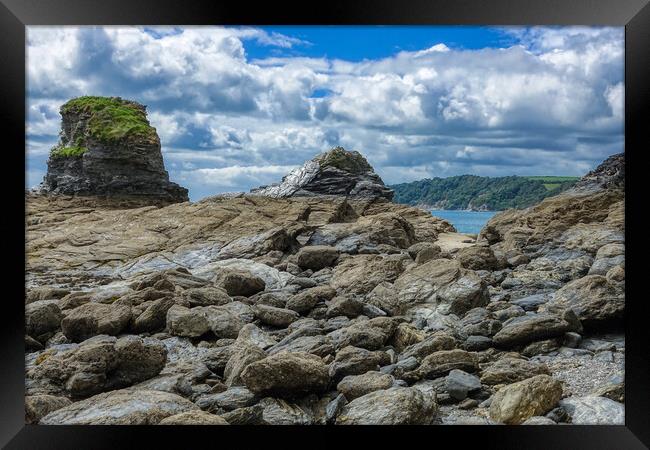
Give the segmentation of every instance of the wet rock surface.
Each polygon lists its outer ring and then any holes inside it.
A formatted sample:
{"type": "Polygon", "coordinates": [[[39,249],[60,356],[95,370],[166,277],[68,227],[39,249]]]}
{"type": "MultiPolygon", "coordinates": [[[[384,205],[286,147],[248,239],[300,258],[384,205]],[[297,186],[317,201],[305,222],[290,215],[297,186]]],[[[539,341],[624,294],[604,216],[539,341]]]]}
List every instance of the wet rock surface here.
{"type": "Polygon", "coordinates": [[[550,198],[530,209],[498,213],[473,242],[424,210],[393,204],[380,195],[220,196],[158,208],[116,199],[27,194],[27,280],[25,341],[26,417],[30,423],[65,424],[483,424],[618,423],[624,416],[625,342],[620,320],[625,304],[623,201],[615,158],[583,188],[550,198]]]}

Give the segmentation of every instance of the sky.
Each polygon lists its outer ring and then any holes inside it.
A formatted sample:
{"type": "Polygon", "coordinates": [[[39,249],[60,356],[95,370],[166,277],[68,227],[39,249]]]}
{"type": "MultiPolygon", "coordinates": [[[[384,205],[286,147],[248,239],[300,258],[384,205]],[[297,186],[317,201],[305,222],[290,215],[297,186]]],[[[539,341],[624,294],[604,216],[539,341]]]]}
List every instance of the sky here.
{"type": "Polygon", "coordinates": [[[56,145],[60,128],[59,107],[71,98],[83,95],[121,96],[147,105],[149,119],[161,138],[163,157],[171,180],[189,188],[191,201],[222,192],[238,192],[280,181],[283,175],[319,153],[338,145],[361,152],[387,184],[466,174],[486,176],[527,175],[583,175],[608,156],[624,150],[624,28],[601,27],[354,26],[198,27],[54,27],[28,26],[27,31],[27,135],[26,168],[27,188],[42,182],[50,149],[56,145]]]}

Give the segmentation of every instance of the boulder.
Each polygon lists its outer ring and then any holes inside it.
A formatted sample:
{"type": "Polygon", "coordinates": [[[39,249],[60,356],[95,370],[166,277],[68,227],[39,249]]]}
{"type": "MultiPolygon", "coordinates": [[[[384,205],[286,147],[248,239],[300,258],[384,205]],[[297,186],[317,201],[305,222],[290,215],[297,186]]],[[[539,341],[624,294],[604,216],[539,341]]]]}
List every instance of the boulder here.
{"type": "Polygon", "coordinates": [[[615,267],[624,267],[625,259],[625,247],[623,243],[610,243],[612,244],[607,244],[601,247],[596,254],[593,264],[589,270],[588,275],[606,275],[608,271],[615,267]]]}
{"type": "Polygon", "coordinates": [[[427,337],[427,333],[414,327],[413,325],[403,322],[398,325],[389,343],[397,352],[402,352],[411,345],[421,342],[427,337]]]}
{"type": "Polygon", "coordinates": [[[351,346],[347,346],[338,351],[333,363],[329,366],[329,374],[332,379],[337,381],[349,375],[358,375],[363,374],[369,371],[376,371],[379,367],[379,365],[382,360],[382,355],[378,352],[374,352],[364,349],[351,346]]]}
{"type": "Polygon", "coordinates": [[[405,381],[413,381],[425,378],[432,379],[444,376],[452,370],[456,369],[468,372],[474,372],[478,370],[478,359],[477,354],[458,349],[452,350],[444,350],[435,352],[425,357],[418,368],[413,371],[404,374],[405,381]]]}
{"type": "Polygon", "coordinates": [[[217,414],[221,413],[225,411],[230,411],[250,406],[256,403],[259,399],[259,397],[243,386],[232,386],[224,391],[219,393],[202,396],[197,399],[196,403],[201,409],[217,414]]]}
{"type": "Polygon", "coordinates": [[[537,375],[519,382],[508,385],[497,392],[491,402],[489,412],[490,418],[498,422],[509,424],[519,424],[534,416],[544,415],[557,405],[562,395],[562,383],[547,375],[537,375]]]}
{"type": "Polygon", "coordinates": [[[337,388],[338,391],[345,395],[345,398],[349,401],[367,394],[374,391],[388,389],[393,386],[394,379],[392,376],[374,371],[369,371],[360,375],[350,375],[345,377],[338,383],[337,388]]]}
{"type": "Polygon", "coordinates": [[[191,310],[202,309],[208,321],[210,329],[217,338],[237,338],[243,327],[254,320],[255,314],[251,307],[241,302],[232,302],[222,306],[195,307],[191,310]]]}
{"type": "Polygon", "coordinates": [[[261,400],[259,404],[262,408],[262,420],[265,425],[312,425],[314,421],[313,415],[309,409],[294,403],[290,403],[283,399],[279,399],[267,397],[261,400]]]}
{"type": "Polygon", "coordinates": [[[323,245],[332,246],[340,252],[352,255],[361,254],[391,254],[400,253],[399,249],[406,249],[417,241],[414,226],[405,217],[398,213],[384,210],[370,215],[361,216],[354,222],[350,223],[349,221],[324,225],[315,230],[308,240],[306,245],[323,245]]]}
{"type": "Polygon", "coordinates": [[[443,350],[453,350],[456,346],[456,340],[452,337],[446,334],[440,332],[429,335],[420,342],[413,344],[402,351],[399,356],[400,360],[406,359],[410,357],[414,357],[420,360],[433,353],[443,350]]]}
{"type": "Polygon", "coordinates": [[[223,269],[217,275],[214,280],[214,283],[226,291],[229,296],[241,296],[248,297],[264,290],[266,286],[265,281],[259,277],[253,275],[249,272],[241,270],[223,269]]]}
{"type": "Polygon", "coordinates": [[[338,329],[328,335],[332,340],[337,348],[341,348],[347,346],[352,346],[364,348],[370,350],[377,350],[383,347],[392,336],[396,328],[396,322],[390,318],[382,317],[378,317],[368,320],[357,320],[349,326],[338,329]]]}
{"type": "Polygon", "coordinates": [[[181,295],[183,299],[187,301],[190,307],[199,306],[208,306],[213,305],[220,306],[233,301],[225,290],[215,287],[200,287],[198,288],[192,288],[184,290],[181,295]]]}
{"type": "Polygon", "coordinates": [[[392,282],[403,272],[403,264],[401,260],[392,256],[372,255],[358,255],[347,259],[337,265],[334,270],[331,282],[331,286],[336,289],[345,293],[354,294],[366,294],[373,290],[380,282],[392,282]]]}
{"type": "Polygon", "coordinates": [[[48,334],[60,328],[61,322],[63,315],[58,304],[58,300],[39,300],[25,305],[25,325],[27,334],[35,338],[48,334]]]}
{"type": "Polygon", "coordinates": [[[166,321],[167,325],[167,329],[172,335],[184,337],[198,337],[206,333],[210,330],[210,325],[207,316],[202,308],[198,307],[190,309],[179,305],[173,305],[167,312],[166,321]]]}
{"type": "Polygon", "coordinates": [[[571,418],[571,423],[579,425],[625,425],[625,408],[623,404],[615,401],[608,398],[596,396],[586,396],[584,397],[569,397],[560,401],[560,406],[565,409],[571,418]]]}
{"type": "Polygon", "coordinates": [[[290,309],[278,308],[270,306],[257,304],[253,309],[256,317],[261,323],[276,327],[285,328],[295,321],[299,319],[300,315],[296,312],[290,309]]]}
{"type": "Polygon", "coordinates": [[[28,424],[37,424],[43,417],[52,412],[67,406],[73,403],[68,399],[69,398],[45,394],[38,395],[29,395],[25,397],[25,422],[28,424]]]}
{"type": "Polygon", "coordinates": [[[499,269],[499,264],[491,248],[487,246],[476,245],[462,248],[456,253],[456,258],[464,268],[474,270],[495,270],[499,269]]]}
{"type": "Polygon", "coordinates": [[[604,326],[621,325],[624,317],[625,307],[625,287],[624,283],[608,280],[604,275],[589,275],[569,283],[556,292],[552,300],[546,304],[547,309],[552,311],[569,308],[573,310],[585,328],[592,329],[604,326]]]}
{"type": "Polygon", "coordinates": [[[125,306],[97,303],[87,303],[76,308],[70,311],[67,316],[62,319],[61,324],[62,332],[66,337],[74,342],[80,342],[94,336],[103,334],[115,336],[122,332],[128,326],[132,316],[130,307],[125,306]]]}
{"type": "Polygon", "coordinates": [[[304,246],[300,249],[296,256],[296,263],[303,269],[310,269],[316,271],[320,270],[326,267],[331,267],[337,260],[339,256],[339,251],[333,247],[320,245],[304,246]]]}
{"type": "Polygon", "coordinates": [[[76,402],[50,413],[41,419],[40,424],[49,425],[152,425],[157,424],[168,417],[191,411],[199,411],[198,406],[178,395],[160,391],[123,389],[100,394],[81,401],[76,402]]]}
{"type": "Polygon", "coordinates": [[[317,303],[331,300],[336,294],[336,290],[329,286],[318,286],[304,290],[288,299],[286,303],[286,308],[297,312],[301,314],[305,314],[312,310],[317,303]]]}
{"type": "Polygon", "coordinates": [[[360,315],[364,312],[364,303],[354,298],[346,296],[341,296],[333,298],[329,305],[325,316],[329,318],[340,316],[345,316],[349,318],[354,318],[360,315]]]}
{"type": "Polygon", "coordinates": [[[521,316],[512,318],[505,322],[501,330],[495,334],[492,338],[495,344],[505,347],[510,347],[529,343],[535,341],[561,336],[568,332],[581,332],[582,328],[576,316],[572,310],[566,310],[560,314],[542,313],[521,316]]]}
{"type": "Polygon", "coordinates": [[[473,271],[462,268],[458,261],[446,259],[435,259],[421,265],[409,268],[394,283],[394,288],[402,310],[420,303],[429,303],[435,305],[439,311],[445,314],[450,313],[461,315],[473,308],[486,305],[490,301],[486,283],[477,275],[473,271]]]}
{"type": "Polygon", "coordinates": [[[49,286],[43,286],[30,289],[26,292],[25,305],[36,301],[45,300],[59,300],[65,297],[70,294],[70,290],[66,289],[53,287],[49,286]]]}
{"type": "Polygon", "coordinates": [[[243,385],[244,383],[241,377],[244,370],[252,363],[263,359],[267,356],[265,352],[256,346],[239,344],[234,346],[236,348],[232,350],[229,358],[224,368],[224,380],[227,386],[232,386],[243,385]]]}
{"type": "Polygon", "coordinates": [[[329,383],[328,369],[320,357],[306,353],[292,352],[280,352],[250,364],[245,368],[241,375],[242,382],[253,392],[262,395],[270,395],[282,397],[290,397],[299,396],[315,392],[321,392],[325,390],[329,383]]]}
{"type": "Polygon", "coordinates": [[[277,344],[277,341],[267,333],[251,323],[248,323],[241,328],[237,337],[235,344],[243,343],[255,346],[263,350],[265,350],[277,344]]]}
{"type": "Polygon", "coordinates": [[[489,365],[481,371],[481,383],[488,385],[493,385],[508,384],[520,381],[530,377],[542,374],[549,375],[551,374],[548,368],[545,364],[524,359],[509,357],[502,357],[489,365]]]}
{"type": "Polygon", "coordinates": [[[167,314],[169,310],[174,304],[174,300],[169,297],[164,297],[159,299],[152,301],[143,312],[136,317],[133,323],[133,330],[137,332],[153,332],[165,328],[167,320],[167,314]]]}
{"type": "Polygon", "coordinates": [[[445,387],[448,394],[453,398],[459,401],[465,399],[470,392],[476,391],[481,389],[481,380],[476,376],[458,369],[454,369],[450,371],[445,380],[445,387]]]}
{"type": "Polygon", "coordinates": [[[439,258],[441,255],[441,249],[439,245],[428,242],[419,242],[408,247],[407,251],[409,255],[417,264],[422,264],[431,260],[439,258]]]}
{"type": "Polygon", "coordinates": [[[336,425],[428,425],[432,423],[437,411],[437,405],[433,396],[428,395],[415,388],[399,387],[395,387],[385,390],[378,390],[355,399],[343,407],[336,420],[336,425]]]}

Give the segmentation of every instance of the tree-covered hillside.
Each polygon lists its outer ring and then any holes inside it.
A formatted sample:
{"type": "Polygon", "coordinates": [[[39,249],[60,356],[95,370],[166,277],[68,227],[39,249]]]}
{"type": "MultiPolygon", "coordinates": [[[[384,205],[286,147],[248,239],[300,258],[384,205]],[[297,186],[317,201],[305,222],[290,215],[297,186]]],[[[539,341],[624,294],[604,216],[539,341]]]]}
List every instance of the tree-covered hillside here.
{"type": "Polygon", "coordinates": [[[394,202],[403,204],[428,206],[433,209],[462,209],[485,210],[502,210],[510,208],[524,208],[539,202],[546,197],[556,195],[574,184],[580,177],[522,177],[518,176],[498,177],[483,177],[471,175],[463,175],[454,177],[426,179],[408,183],[397,184],[390,186],[395,191],[394,202]]]}

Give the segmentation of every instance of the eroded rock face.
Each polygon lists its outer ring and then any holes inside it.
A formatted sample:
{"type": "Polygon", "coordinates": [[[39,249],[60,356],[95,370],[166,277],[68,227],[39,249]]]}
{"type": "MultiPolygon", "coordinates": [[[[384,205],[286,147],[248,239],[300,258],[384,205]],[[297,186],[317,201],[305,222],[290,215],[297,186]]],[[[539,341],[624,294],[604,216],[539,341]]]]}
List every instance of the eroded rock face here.
{"type": "Polygon", "coordinates": [[[151,204],[171,203],[188,201],[188,190],[171,181],[164,167],[158,134],[148,122],[144,105],[117,97],[80,97],[69,101],[62,106],[60,111],[62,118],[61,142],[52,150],[48,163],[48,170],[41,187],[41,192],[54,194],[140,198],[151,204]]]}
{"type": "Polygon", "coordinates": [[[343,195],[357,197],[383,197],[391,200],[394,192],[386,187],[381,179],[362,155],[355,151],[347,151],[341,147],[337,147],[314,158],[285,176],[278,185],[264,186],[251,190],[252,194],[274,197],[308,196],[321,195],[343,195]]]}
{"type": "MultiPolygon", "coordinates": [[[[503,255],[514,268],[500,284],[500,288],[507,292],[514,298],[545,292],[550,293],[561,288],[566,284],[590,274],[605,276],[610,269],[624,270],[624,154],[618,154],[609,158],[570,189],[557,196],[547,198],[538,204],[523,210],[508,210],[493,216],[480,233],[479,239],[486,239],[494,253],[503,255]]],[[[623,273],[616,276],[620,280],[623,273]]]]}

